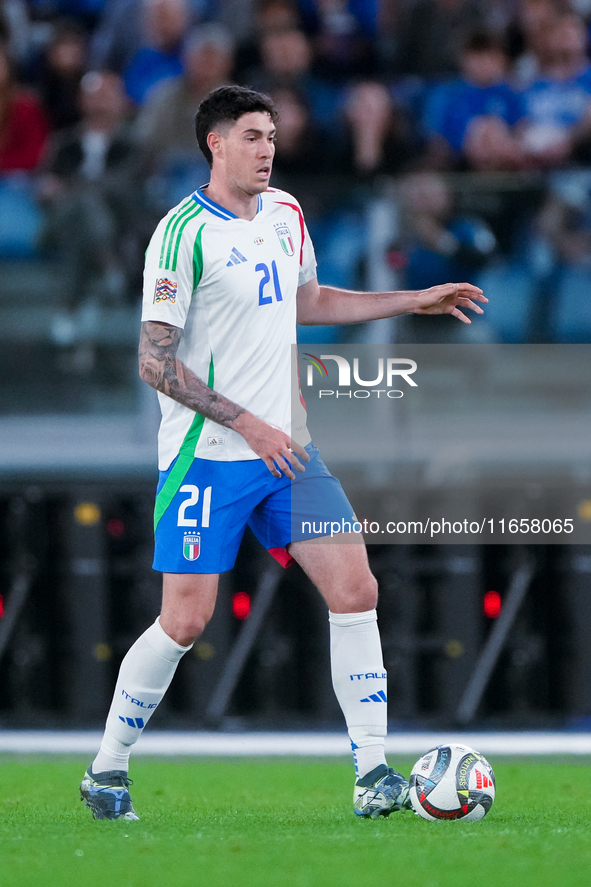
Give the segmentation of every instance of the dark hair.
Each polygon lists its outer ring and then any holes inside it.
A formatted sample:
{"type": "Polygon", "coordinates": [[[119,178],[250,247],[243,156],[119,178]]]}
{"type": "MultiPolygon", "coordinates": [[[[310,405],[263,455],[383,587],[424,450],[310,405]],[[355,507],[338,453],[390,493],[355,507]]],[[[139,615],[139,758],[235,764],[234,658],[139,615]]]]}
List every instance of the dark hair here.
{"type": "Polygon", "coordinates": [[[268,113],[274,124],[278,118],[278,111],[273,101],[269,96],[246,87],[236,86],[224,86],[211,91],[201,102],[195,116],[195,127],[198,144],[210,168],[213,160],[207,141],[208,134],[220,123],[235,121],[247,113],[258,112],[268,113]]]}
{"type": "Polygon", "coordinates": [[[477,53],[496,51],[506,54],[507,50],[506,42],[503,36],[493,32],[482,30],[474,30],[463,34],[463,38],[461,41],[461,51],[466,53],[470,52],[477,53]]]}

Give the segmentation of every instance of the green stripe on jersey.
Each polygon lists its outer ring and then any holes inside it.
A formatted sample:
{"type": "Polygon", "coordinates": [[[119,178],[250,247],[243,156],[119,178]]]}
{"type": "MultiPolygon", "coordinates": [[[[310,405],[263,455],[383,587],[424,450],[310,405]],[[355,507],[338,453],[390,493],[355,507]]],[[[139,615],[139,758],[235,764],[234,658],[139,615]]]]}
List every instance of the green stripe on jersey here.
{"type": "Polygon", "coordinates": [[[180,214],[184,213],[186,210],[190,210],[194,205],[194,201],[190,198],[179,207],[176,213],[171,216],[167,224],[163,238],[159,263],[159,267],[162,268],[164,259],[166,244],[170,229],[173,224],[180,214]]]}
{"type": "Polygon", "coordinates": [[[195,206],[194,211],[189,211],[178,217],[171,230],[165,263],[164,267],[172,271],[176,271],[177,260],[179,248],[183,233],[187,224],[199,215],[203,210],[203,206],[195,206]],[[174,253],[171,265],[171,256],[173,249],[174,244],[174,253]]]}
{"type": "Polygon", "coordinates": [[[202,233],[206,223],[203,223],[197,233],[195,240],[193,254],[193,292],[197,287],[201,278],[203,270],[202,233]]]}
{"type": "MultiPolygon", "coordinates": [[[[164,484],[156,497],[154,516],[154,530],[156,530],[161,519],[179,490],[188,471],[195,457],[195,450],[200,437],[205,419],[203,415],[197,414],[194,419],[181,445],[178,456],[164,484]]],[[[211,356],[207,384],[212,389],[214,384],[214,369],[213,356],[211,356]]]]}

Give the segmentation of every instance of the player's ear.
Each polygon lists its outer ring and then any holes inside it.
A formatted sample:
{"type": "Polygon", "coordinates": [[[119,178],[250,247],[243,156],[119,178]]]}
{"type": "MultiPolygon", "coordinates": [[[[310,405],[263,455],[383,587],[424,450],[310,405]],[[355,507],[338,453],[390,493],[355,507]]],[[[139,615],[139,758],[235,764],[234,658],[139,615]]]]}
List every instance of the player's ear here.
{"type": "Polygon", "coordinates": [[[222,139],[221,134],[213,130],[207,135],[207,143],[213,157],[218,156],[221,148],[222,139]]]}

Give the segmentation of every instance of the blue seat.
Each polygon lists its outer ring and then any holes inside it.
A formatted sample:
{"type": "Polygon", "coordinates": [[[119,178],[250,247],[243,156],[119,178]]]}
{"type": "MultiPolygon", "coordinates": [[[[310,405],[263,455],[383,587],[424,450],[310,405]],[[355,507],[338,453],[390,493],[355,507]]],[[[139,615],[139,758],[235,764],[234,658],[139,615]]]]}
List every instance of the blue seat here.
{"type": "Polygon", "coordinates": [[[496,340],[503,343],[520,343],[528,340],[535,300],[535,283],[529,270],[517,260],[510,259],[495,262],[480,273],[476,282],[483,290],[489,301],[485,308],[486,322],[496,340]]]}
{"type": "Polygon", "coordinates": [[[557,304],[554,322],[555,332],[555,341],[566,343],[591,343],[591,269],[564,267],[557,296],[557,304]]]}
{"type": "Polygon", "coordinates": [[[11,175],[0,177],[0,259],[15,259],[32,258],[38,255],[38,242],[43,220],[41,211],[35,199],[33,183],[26,175],[11,175]]]}

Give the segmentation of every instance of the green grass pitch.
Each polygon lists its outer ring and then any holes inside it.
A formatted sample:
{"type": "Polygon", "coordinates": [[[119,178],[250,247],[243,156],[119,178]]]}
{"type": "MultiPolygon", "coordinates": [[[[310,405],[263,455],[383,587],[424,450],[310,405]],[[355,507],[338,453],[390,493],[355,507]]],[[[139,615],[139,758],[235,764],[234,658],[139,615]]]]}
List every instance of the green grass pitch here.
{"type": "MultiPolygon", "coordinates": [[[[497,798],[489,815],[479,823],[429,823],[407,812],[375,821],[359,820],[352,814],[352,765],[340,759],[134,759],[131,775],[136,779],[132,794],[141,822],[95,822],[78,797],[77,786],[88,762],[83,760],[17,757],[0,755],[0,884],[4,887],[79,887],[90,884],[123,887],[276,887],[374,887],[396,885],[413,887],[459,887],[470,883],[482,887],[578,887],[591,881],[591,771],[588,758],[493,760],[497,781],[497,798]]],[[[405,773],[413,762],[407,759],[394,762],[405,773]]]]}

